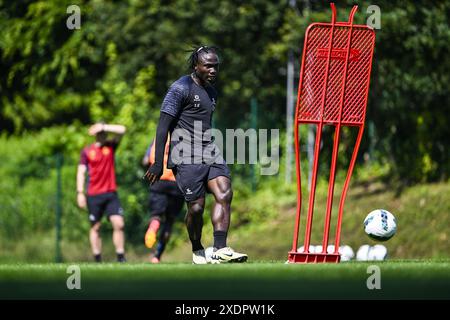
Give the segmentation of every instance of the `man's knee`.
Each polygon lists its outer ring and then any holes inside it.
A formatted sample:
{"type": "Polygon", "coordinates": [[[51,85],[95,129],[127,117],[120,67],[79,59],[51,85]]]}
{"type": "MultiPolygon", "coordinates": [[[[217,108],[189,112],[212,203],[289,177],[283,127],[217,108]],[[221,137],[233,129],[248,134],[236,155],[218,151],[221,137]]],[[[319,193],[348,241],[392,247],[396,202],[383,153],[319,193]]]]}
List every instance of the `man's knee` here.
{"type": "Polygon", "coordinates": [[[202,215],[204,210],[204,206],[199,203],[193,203],[189,208],[188,213],[192,215],[202,215]]]}
{"type": "Polygon", "coordinates": [[[229,188],[224,191],[219,192],[216,196],[217,203],[218,202],[222,204],[227,204],[231,203],[233,195],[233,192],[231,188],[229,188]]]}
{"type": "Polygon", "coordinates": [[[124,228],[124,219],[122,217],[118,216],[113,216],[110,218],[112,225],[113,229],[117,231],[122,231],[124,228]]]}
{"type": "Polygon", "coordinates": [[[171,234],[171,232],[167,230],[163,233],[162,237],[164,242],[167,243],[169,241],[171,234]]]}
{"type": "Polygon", "coordinates": [[[92,224],[90,230],[93,232],[99,233],[100,232],[101,224],[100,222],[95,222],[97,223],[92,224]]]}

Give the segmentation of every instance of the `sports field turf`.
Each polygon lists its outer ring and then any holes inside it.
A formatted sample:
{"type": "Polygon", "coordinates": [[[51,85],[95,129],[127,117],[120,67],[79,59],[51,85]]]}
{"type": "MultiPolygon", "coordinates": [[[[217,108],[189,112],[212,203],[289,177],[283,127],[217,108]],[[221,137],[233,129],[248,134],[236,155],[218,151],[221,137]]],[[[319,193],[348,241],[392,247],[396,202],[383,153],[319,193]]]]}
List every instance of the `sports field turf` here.
{"type": "Polygon", "coordinates": [[[243,264],[229,264],[200,266],[180,263],[155,265],[147,264],[79,264],[81,289],[68,290],[66,282],[71,275],[67,270],[68,266],[76,264],[16,264],[0,265],[0,299],[162,299],[166,300],[223,299],[349,299],[450,299],[450,260],[432,261],[408,261],[365,262],[349,262],[338,264],[319,264],[313,265],[285,264],[281,261],[271,262],[255,262],[243,264]],[[367,267],[378,266],[380,271],[380,289],[368,290],[367,279],[374,274],[367,267]]]}

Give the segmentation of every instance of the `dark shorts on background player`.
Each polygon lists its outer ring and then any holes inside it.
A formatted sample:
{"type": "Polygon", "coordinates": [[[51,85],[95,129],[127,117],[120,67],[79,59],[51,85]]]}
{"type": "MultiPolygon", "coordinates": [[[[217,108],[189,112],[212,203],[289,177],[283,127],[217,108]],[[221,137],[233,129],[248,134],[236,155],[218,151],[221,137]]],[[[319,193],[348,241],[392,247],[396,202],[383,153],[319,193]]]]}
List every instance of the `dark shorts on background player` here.
{"type": "Polygon", "coordinates": [[[225,176],[231,180],[231,176],[230,171],[226,164],[220,164],[214,163],[212,164],[179,164],[173,169],[179,189],[181,190],[186,201],[190,202],[204,197],[207,191],[207,182],[219,176],[225,176]]]}
{"type": "Polygon", "coordinates": [[[166,214],[166,217],[176,217],[180,212],[182,208],[184,203],[184,199],[182,194],[179,189],[175,181],[169,181],[161,180],[150,186],[149,202],[150,216],[161,216],[166,214]]]}
{"type": "Polygon", "coordinates": [[[87,196],[87,203],[89,214],[89,219],[92,225],[93,224],[101,220],[104,213],[108,218],[113,215],[119,215],[123,216],[123,210],[120,203],[118,196],[116,192],[110,192],[92,196],[87,196]]]}
{"type": "Polygon", "coordinates": [[[183,207],[185,201],[183,197],[178,197],[169,195],[164,193],[152,192],[149,197],[149,203],[150,213],[151,217],[158,216],[162,217],[165,213],[166,216],[175,217],[179,214],[183,207]]]}

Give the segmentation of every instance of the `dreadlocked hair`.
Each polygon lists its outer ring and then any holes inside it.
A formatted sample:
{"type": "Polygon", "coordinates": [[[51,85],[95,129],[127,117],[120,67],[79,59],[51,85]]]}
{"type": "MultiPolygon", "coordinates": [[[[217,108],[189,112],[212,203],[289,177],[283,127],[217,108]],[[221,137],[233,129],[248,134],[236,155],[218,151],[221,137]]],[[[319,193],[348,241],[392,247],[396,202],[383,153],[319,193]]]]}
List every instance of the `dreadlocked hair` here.
{"type": "Polygon", "coordinates": [[[195,66],[198,64],[199,60],[200,54],[205,53],[216,53],[220,50],[217,46],[195,46],[188,52],[192,52],[191,53],[188,59],[188,65],[190,69],[191,70],[195,70],[195,66]]]}

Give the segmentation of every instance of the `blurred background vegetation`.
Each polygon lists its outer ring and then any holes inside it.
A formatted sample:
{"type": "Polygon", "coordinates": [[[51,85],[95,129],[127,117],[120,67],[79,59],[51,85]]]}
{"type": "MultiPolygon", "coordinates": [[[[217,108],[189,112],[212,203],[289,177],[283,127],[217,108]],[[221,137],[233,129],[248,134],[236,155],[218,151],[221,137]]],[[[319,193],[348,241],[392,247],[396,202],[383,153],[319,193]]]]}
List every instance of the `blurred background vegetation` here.
{"type": "MultiPolygon", "coordinates": [[[[144,172],[140,161],[155,131],[160,105],[168,86],[181,75],[188,73],[187,59],[191,45],[212,44],[220,46],[221,68],[217,86],[220,96],[213,123],[218,129],[252,127],[250,99],[255,98],[258,104],[257,128],[279,128],[281,136],[281,170],[277,176],[257,176],[257,191],[251,189],[251,166],[233,165],[235,197],[232,228],[241,229],[242,241],[258,228],[272,230],[269,222],[278,221],[281,215],[295,206],[295,183],[284,183],[284,171],[286,112],[286,65],[289,50],[293,50],[296,60],[295,72],[298,77],[305,28],[312,22],[329,22],[330,6],[326,1],[277,1],[255,0],[241,1],[149,0],[107,1],[12,1],[0,0],[0,261],[52,261],[54,256],[57,156],[62,154],[62,232],[63,256],[65,260],[90,259],[87,236],[89,225],[85,213],[76,208],[75,195],[76,166],[82,147],[93,141],[87,135],[87,126],[99,120],[126,125],[128,129],[116,156],[119,193],[126,215],[126,229],[130,255],[136,259],[143,259],[145,251],[141,242],[147,222],[147,187],[140,178],[144,172]],[[69,30],[66,26],[67,6],[77,4],[81,10],[81,29],[69,30]]],[[[394,194],[353,208],[349,199],[349,206],[358,213],[346,223],[358,230],[367,211],[379,207],[399,209],[394,214],[404,213],[407,234],[421,227],[419,221],[438,229],[436,238],[423,236],[429,245],[436,245],[436,250],[428,254],[424,248],[410,251],[414,244],[394,243],[397,256],[448,256],[449,188],[449,120],[450,32],[449,23],[450,1],[395,1],[379,0],[375,3],[381,8],[381,29],[376,31],[376,43],[367,114],[368,131],[364,134],[355,175],[355,188],[358,182],[370,189],[375,179],[378,192],[394,190],[394,194]],[[398,206],[406,188],[418,191],[406,208],[398,206]],[[426,215],[416,201],[434,213],[426,215]],[[442,193],[432,193],[437,183],[442,193]],[[413,209],[418,210],[417,215],[407,215],[413,209]],[[430,201],[431,193],[440,201],[430,201]],[[430,186],[425,192],[420,186],[430,186]]],[[[357,2],[356,24],[366,24],[369,1],[339,1],[338,20],[346,20],[352,5],[357,2]]],[[[283,233],[283,257],[289,248],[294,219],[292,215],[283,233]]],[[[183,236],[175,237],[169,249],[179,246],[188,239],[180,223],[175,231],[183,236]]],[[[352,139],[343,139],[341,149],[350,149],[353,144],[352,139]]],[[[344,152],[339,164],[348,163],[348,155],[344,152]]],[[[324,164],[322,172],[324,182],[328,169],[324,164]]],[[[256,257],[269,257],[255,249],[256,257]]],[[[324,160],[331,150],[324,149],[324,160]]],[[[205,213],[205,226],[210,223],[205,213]]]]}

